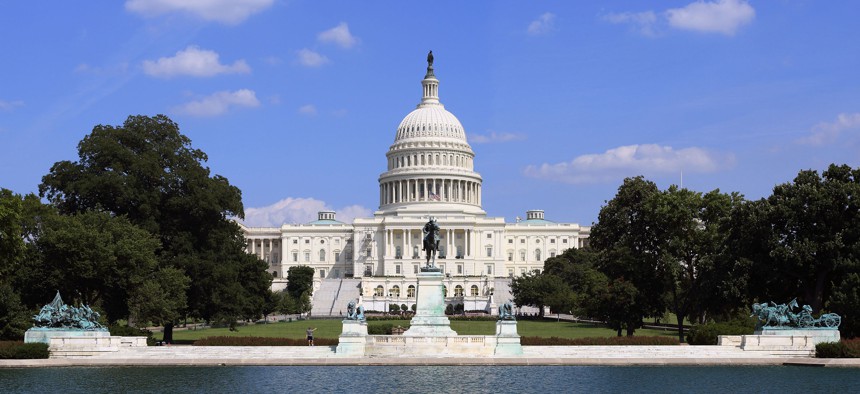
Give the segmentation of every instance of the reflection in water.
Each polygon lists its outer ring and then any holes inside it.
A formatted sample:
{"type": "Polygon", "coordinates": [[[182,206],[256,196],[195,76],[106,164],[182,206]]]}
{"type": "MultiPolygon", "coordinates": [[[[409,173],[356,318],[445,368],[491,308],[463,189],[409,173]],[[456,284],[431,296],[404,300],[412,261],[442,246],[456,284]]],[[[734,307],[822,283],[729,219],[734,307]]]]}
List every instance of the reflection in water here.
{"type": "Polygon", "coordinates": [[[232,367],[123,367],[101,368],[40,368],[0,369],[0,393],[125,393],[129,392],[242,393],[294,392],[305,393],[341,392],[358,393],[508,393],[586,392],[591,393],[678,392],[854,392],[860,385],[860,374],[856,369],[795,367],[620,367],[576,366],[364,366],[318,367],[262,366],[232,367]]]}

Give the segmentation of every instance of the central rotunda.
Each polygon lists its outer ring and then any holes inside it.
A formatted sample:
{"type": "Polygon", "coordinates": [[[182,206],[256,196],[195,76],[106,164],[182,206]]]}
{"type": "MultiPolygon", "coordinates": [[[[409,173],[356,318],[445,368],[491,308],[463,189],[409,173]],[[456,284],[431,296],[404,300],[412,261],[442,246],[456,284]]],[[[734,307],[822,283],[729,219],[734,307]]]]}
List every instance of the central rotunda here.
{"type": "Polygon", "coordinates": [[[474,152],[468,143],[463,126],[453,114],[447,111],[439,99],[439,83],[434,74],[433,65],[428,65],[427,72],[422,82],[423,96],[416,109],[409,113],[398,126],[394,142],[387,153],[387,171],[380,175],[380,209],[377,215],[419,215],[426,217],[429,213],[440,214],[465,214],[482,216],[486,214],[481,208],[481,176],[474,171],[474,152]]]}
{"type": "Polygon", "coordinates": [[[585,246],[591,227],[568,223],[556,223],[545,219],[542,210],[526,211],[526,219],[507,224],[502,217],[488,217],[482,206],[482,177],[475,170],[475,154],[468,142],[464,128],[456,116],[446,110],[439,98],[439,82],[430,61],[422,82],[422,95],[418,106],[403,118],[396,130],[394,141],[386,154],[386,169],[379,177],[379,206],[372,218],[357,218],[351,223],[339,222],[332,211],[319,212],[318,219],[305,224],[284,224],[279,227],[243,227],[248,251],[268,263],[273,277],[272,290],[283,290],[286,285],[286,273],[292,266],[309,266],[315,270],[312,315],[338,315],[345,311],[349,300],[359,299],[367,311],[416,310],[417,276],[423,263],[421,228],[431,216],[437,219],[441,236],[436,264],[444,275],[445,304],[455,311],[496,311],[496,301],[503,302],[510,298],[510,278],[543,268],[543,261],[568,249],[585,246]]]}

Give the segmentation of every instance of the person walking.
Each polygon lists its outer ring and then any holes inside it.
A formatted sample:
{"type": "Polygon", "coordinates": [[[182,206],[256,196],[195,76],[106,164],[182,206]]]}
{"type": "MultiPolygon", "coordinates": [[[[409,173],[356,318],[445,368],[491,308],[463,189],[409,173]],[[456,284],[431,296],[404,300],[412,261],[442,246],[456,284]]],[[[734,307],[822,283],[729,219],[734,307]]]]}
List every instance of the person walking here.
{"type": "Polygon", "coordinates": [[[314,332],[317,328],[308,327],[306,331],[308,343],[308,346],[314,346],[314,332]]]}

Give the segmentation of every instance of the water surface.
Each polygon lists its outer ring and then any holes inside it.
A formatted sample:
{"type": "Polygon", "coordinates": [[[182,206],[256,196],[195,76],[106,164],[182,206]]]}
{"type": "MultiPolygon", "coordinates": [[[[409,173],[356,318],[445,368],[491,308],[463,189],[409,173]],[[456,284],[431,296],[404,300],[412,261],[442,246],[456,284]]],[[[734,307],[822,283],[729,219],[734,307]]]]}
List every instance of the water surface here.
{"type": "Polygon", "coordinates": [[[694,367],[522,366],[337,366],[226,366],[217,367],[92,367],[0,369],[0,393],[126,393],[149,392],[190,393],[267,393],[280,392],[313,393],[343,392],[356,393],[661,393],[733,392],[756,393],[847,393],[860,391],[860,370],[845,368],[797,367],[694,367]]]}

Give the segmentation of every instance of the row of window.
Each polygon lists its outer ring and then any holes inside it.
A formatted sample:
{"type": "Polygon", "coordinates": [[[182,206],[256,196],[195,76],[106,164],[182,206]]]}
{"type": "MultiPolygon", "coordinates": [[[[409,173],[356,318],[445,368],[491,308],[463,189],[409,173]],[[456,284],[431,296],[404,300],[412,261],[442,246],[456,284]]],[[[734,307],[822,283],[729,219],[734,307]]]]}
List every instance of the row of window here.
{"type": "MultiPolygon", "coordinates": [[[[340,243],[340,238],[335,238],[334,240],[334,244],[337,245],[341,244],[340,243]]],[[[298,239],[293,239],[292,243],[294,244],[298,244],[298,239]]],[[[325,244],[325,239],[320,239],[319,243],[321,244],[325,244]]],[[[306,244],[310,244],[310,239],[305,239],[304,242],[306,244]]]]}
{"type": "MultiPolygon", "coordinates": [[[[317,260],[320,262],[325,262],[327,253],[324,249],[320,249],[318,255],[319,259],[317,260]]],[[[303,254],[304,259],[302,260],[305,262],[311,262],[311,252],[306,250],[303,254]]],[[[293,250],[292,255],[292,262],[299,262],[299,252],[293,250]]],[[[339,263],[341,254],[340,251],[334,251],[334,261],[339,263]]],[[[351,261],[351,257],[348,253],[346,256],[346,262],[351,261]]]]}
{"type": "MultiPolygon", "coordinates": [[[[391,287],[388,293],[388,297],[400,297],[400,288],[397,284],[391,287]]],[[[415,285],[409,285],[407,288],[406,298],[415,298],[416,290],[415,285]]],[[[464,297],[464,288],[460,285],[456,285],[454,289],[454,297],[464,297]]],[[[381,297],[385,296],[384,286],[380,285],[374,289],[374,296],[381,297]]],[[[479,296],[479,289],[477,285],[472,285],[470,288],[470,296],[479,296]]],[[[446,297],[447,295],[447,286],[443,286],[443,292],[446,297]]]]}

